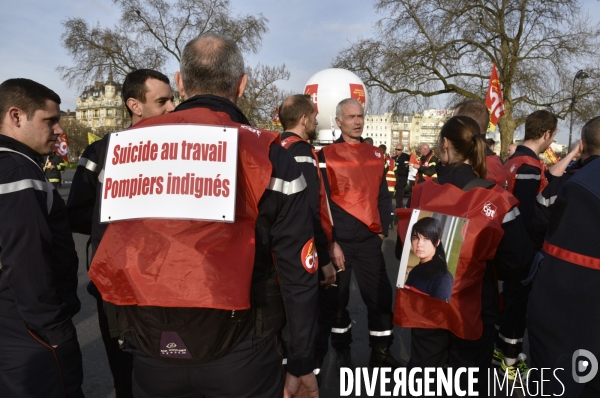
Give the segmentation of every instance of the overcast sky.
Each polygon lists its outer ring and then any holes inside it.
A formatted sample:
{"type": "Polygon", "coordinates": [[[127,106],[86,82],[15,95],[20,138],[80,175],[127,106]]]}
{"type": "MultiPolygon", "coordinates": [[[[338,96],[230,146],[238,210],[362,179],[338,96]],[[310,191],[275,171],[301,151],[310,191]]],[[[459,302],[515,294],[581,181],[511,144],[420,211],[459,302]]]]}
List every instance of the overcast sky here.
{"type": "MultiPolygon", "coordinates": [[[[269,32],[264,35],[261,49],[258,54],[246,57],[248,65],[254,65],[259,62],[271,65],[285,63],[291,74],[291,80],[279,84],[282,88],[301,92],[307,80],[315,73],[330,66],[333,59],[340,50],[358,38],[373,36],[373,26],[381,16],[374,12],[373,1],[327,0],[231,0],[232,8],[236,14],[262,14],[269,19],[269,32]]],[[[119,9],[109,0],[22,0],[16,1],[0,0],[0,38],[0,81],[15,77],[26,77],[44,84],[56,91],[63,100],[62,109],[74,109],[78,93],[60,80],[56,67],[60,65],[71,65],[71,60],[60,44],[60,37],[63,32],[62,21],[69,17],[81,17],[91,22],[98,22],[103,26],[112,26],[120,16],[119,9]]],[[[595,20],[600,20],[600,3],[595,0],[585,0],[584,5],[595,20]]]]}

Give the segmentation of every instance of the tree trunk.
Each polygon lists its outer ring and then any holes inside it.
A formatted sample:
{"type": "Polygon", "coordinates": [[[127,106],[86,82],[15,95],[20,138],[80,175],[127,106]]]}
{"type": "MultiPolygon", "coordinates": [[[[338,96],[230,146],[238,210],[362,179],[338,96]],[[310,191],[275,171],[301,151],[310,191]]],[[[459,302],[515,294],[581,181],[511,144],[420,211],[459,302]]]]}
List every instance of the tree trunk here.
{"type": "Polygon", "coordinates": [[[512,100],[505,98],[504,106],[506,114],[500,118],[498,124],[500,129],[501,141],[501,153],[500,155],[503,160],[506,160],[507,156],[507,151],[508,145],[512,143],[514,136],[514,132],[516,128],[516,123],[513,118],[513,109],[512,100]]]}

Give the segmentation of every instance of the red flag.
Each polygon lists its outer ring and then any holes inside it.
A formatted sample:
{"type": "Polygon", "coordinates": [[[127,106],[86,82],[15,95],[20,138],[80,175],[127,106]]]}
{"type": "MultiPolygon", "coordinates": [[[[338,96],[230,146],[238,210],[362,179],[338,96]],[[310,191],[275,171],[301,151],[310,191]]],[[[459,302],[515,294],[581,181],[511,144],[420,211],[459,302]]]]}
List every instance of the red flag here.
{"type": "Polygon", "coordinates": [[[67,137],[64,133],[63,135],[59,136],[55,144],[54,150],[58,155],[62,157],[64,161],[68,162],[68,155],[69,145],[67,137]]]}
{"type": "Polygon", "coordinates": [[[417,168],[421,166],[420,163],[417,158],[414,152],[415,151],[411,151],[410,159],[409,160],[409,164],[417,168]]]}
{"type": "Polygon", "coordinates": [[[556,164],[559,160],[556,154],[551,147],[552,146],[549,146],[544,153],[544,155],[548,163],[552,164],[556,164]]]}
{"type": "Polygon", "coordinates": [[[279,115],[278,107],[276,107],[272,121],[277,125],[281,125],[281,123],[279,115]]]}
{"type": "Polygon", "coordinates": [[[364,108],[366,100],[366,99],[364,86],[360,84],[349,84],[350,88],[350,97],[360,102],[363,106],[364,108]]]}
{"type": "Polygon", "coordinates": [[[490,122],[488,128],[489,131],[495,131],[496,126],[501,116],[505,115],[503,96],[498,75],[498,72],[495,64],[493,64],[488,88],[486,98],[486,105],[490,113],[490,122]]]}
{"type": "Polygon", "coordinates": [[[315,107],[316,112],[318,113],[318,94],[317,96],[318,88],[318,84],[312,84],[306,86],[304,92],[304,94],[312,96],[311,97],[311,99],[315,107]]]}

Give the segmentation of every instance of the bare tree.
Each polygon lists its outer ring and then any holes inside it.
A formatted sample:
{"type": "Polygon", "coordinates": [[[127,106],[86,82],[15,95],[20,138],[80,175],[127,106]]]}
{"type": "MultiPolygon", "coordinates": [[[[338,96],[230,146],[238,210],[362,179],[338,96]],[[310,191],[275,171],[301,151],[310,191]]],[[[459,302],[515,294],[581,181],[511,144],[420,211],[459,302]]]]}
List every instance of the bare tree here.
{"type": "MultiPolygon", "coordinates": [[[[57,68],[62,77],[70,86],[81,88],[96,80],[100,80],[111,71],[116,79],[122,81],[129,72],[143,68],[147,68],[165,72],[169,59],[179,62],[185,43],[201,34],[211,32],[225,35],[237,42],[242,51],[256,53],[260,47],[263,34],[267,32],[267,20],[262,14],[234,16],[228,0],[180,0],[174,3],[163,0],[112,0],[121,7],[122,17],[113,28],[103,28],[98,25],[92,26],[81,18],[71,18],[62,23],[66,31],[62,34],[62,44],[74,62],[74,66],[61,66],[57,68]]],[[[253,124],[268,126],[277,103],[281,98],[282,92],[274,84],[281,79],[288,80],[290,75],[284,65],[273,67],[259,64],[254,68],[248,67],[249,83],[244,97],[240,102],[240,106],[253,124]]]]}
{"type": "MultiPolygon", "coordinates": [[[[339,53],[332,65],[355,71],[369,87],[378,87],[396,96],[394,102],[400,103],[443,94],[450,94],[450,106],[464,98],[484,100],[492,63],[497,65],[504,95],[506,115],[499,122],[503,154],[512,139],[516,127],[523,123],[528,113],[537,108],[549,108],[560,117],[565,117],[568,112],[572,93],[572,81],[577,69],[596,64],[599,45],[600,29],[590,24],[590,18],[582,13],[579,2],[575,0],[378,0],[374,8],[384,16],[378,23],[376,38],[360,40],[339,53]]],[[[598,79],[587,79],[584,84],[578,86],[577,97],[590,104],[598,102],[598,79]]],[[[587,67],[588,74],[597,76],[597,71],[587,67]]]]}
{"type": "Polygon", "coordinates": [[[61,38],[62,45],[74,61],[74,66],[61,66],[57,68],[62,77],[69,85],[80,88],[107,75],[111,69],[117,79],[121,79],[128,73],[137,69],[146,68],[164,71],[169,59],[179,62],[183,48],[190,39],[204,33],[211,32],[223,34],[235,40],[243,51],[255,52],[259,49],[263,34],[267,32],[267,19],[261,14],[254,16],[234,16],[228,0],[180,0],[174,3],[163,0],[113,0],[121,9],[122,15],[117,24],[111,28],[103,28],[98,25],[92,26],[81,18],[70,18],[62,23],[65,30],[61,38]]]}
{"type": "Polygon", "coordinates": [[[275,110],[281,103],[283,99],[293,94],[289,92],[279,89],[274,83],[280,80],[288,80],[291,74],[286,68],[285,64],[275,67],[266,66],[259,63],[255,68],[247,68],[248,82],[244,96],[237,102],[240,108],[248,118],[252,124],[262,128],[274,128],[272,122],[275,110]]]}

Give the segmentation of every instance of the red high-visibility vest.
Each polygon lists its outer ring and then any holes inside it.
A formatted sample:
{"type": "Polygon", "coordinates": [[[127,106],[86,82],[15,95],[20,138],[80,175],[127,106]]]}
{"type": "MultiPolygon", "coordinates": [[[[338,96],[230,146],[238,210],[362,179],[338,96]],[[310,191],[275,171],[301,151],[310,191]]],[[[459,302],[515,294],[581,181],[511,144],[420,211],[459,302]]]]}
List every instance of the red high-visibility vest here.
{"type": "Polygon", "coordinates": [[[540,170],[540,181],[538,189],[537,194],[541,193],[544,188],[548,185],[548,181],[545,175],[545,171],[543,166],[541,162],[532,158],[529,156],[516,156],[518,157],[513,157],[508,160],[507,161],[504,166],[507,182],[507,189],[510,193],[514,192],[515,185],[518,178],[518,171],[521,166],[525,164],[532,166],[540,170]]]}
{"type": "MultiPolygon", "coordinates": [[[[502,222],[507,214],[518,202],[514,196],[497,185],[490,189],[474,188],[466,192],[451,184],[440,185],[430,180],[414,188],[411,200],[411,208],[451,215],[468,219],[460,252],[451,297],[448,303],[401,287],[397,290],[394,314],[394,324],[402,327],[434,329],[438,328],[447,329],[462,339],[475,340],[481,337],[483,326],[481,318],[482,302],[481,298],[483,281],[487,261],[493,260],[499,243],[503,236],[502,222]]],[[[399,217],[398,233],[403,242],[407,239],[407,231],[412,209],[395,209],[399,217]]]]}
{"type": "Polygon", "coordinates": [[[382,229],[378,206],[379,188],[383,177],[384,165],[384,159],[379,149],[367,143],[351,144],[345,142],[332,144],[321,149],[325,155],[327,177],[330,185],[331,200],[351,215],[363,223],[374,233],[381,233],[382,229]]]}
{"type": "Polygon", "coordinates": [[[142,120],[134,128],[156,125],[179,123],[190,123],[239,127],[235,223],[183,220],[144,219],[116,222],[109,225],[94,256],[89,272],[90,277],[97,287],[105,301],[120,305],[158,306],[165,307],[199,307],[229,310],[248,309],[250,305],[250,291],[255,253],[255,223],[259,213],[258,203],[270,181],[272,168],[269,158],[270,143],[279,143],[279,134],[234,123],[226,113],[195,108],[142,120]]]}

